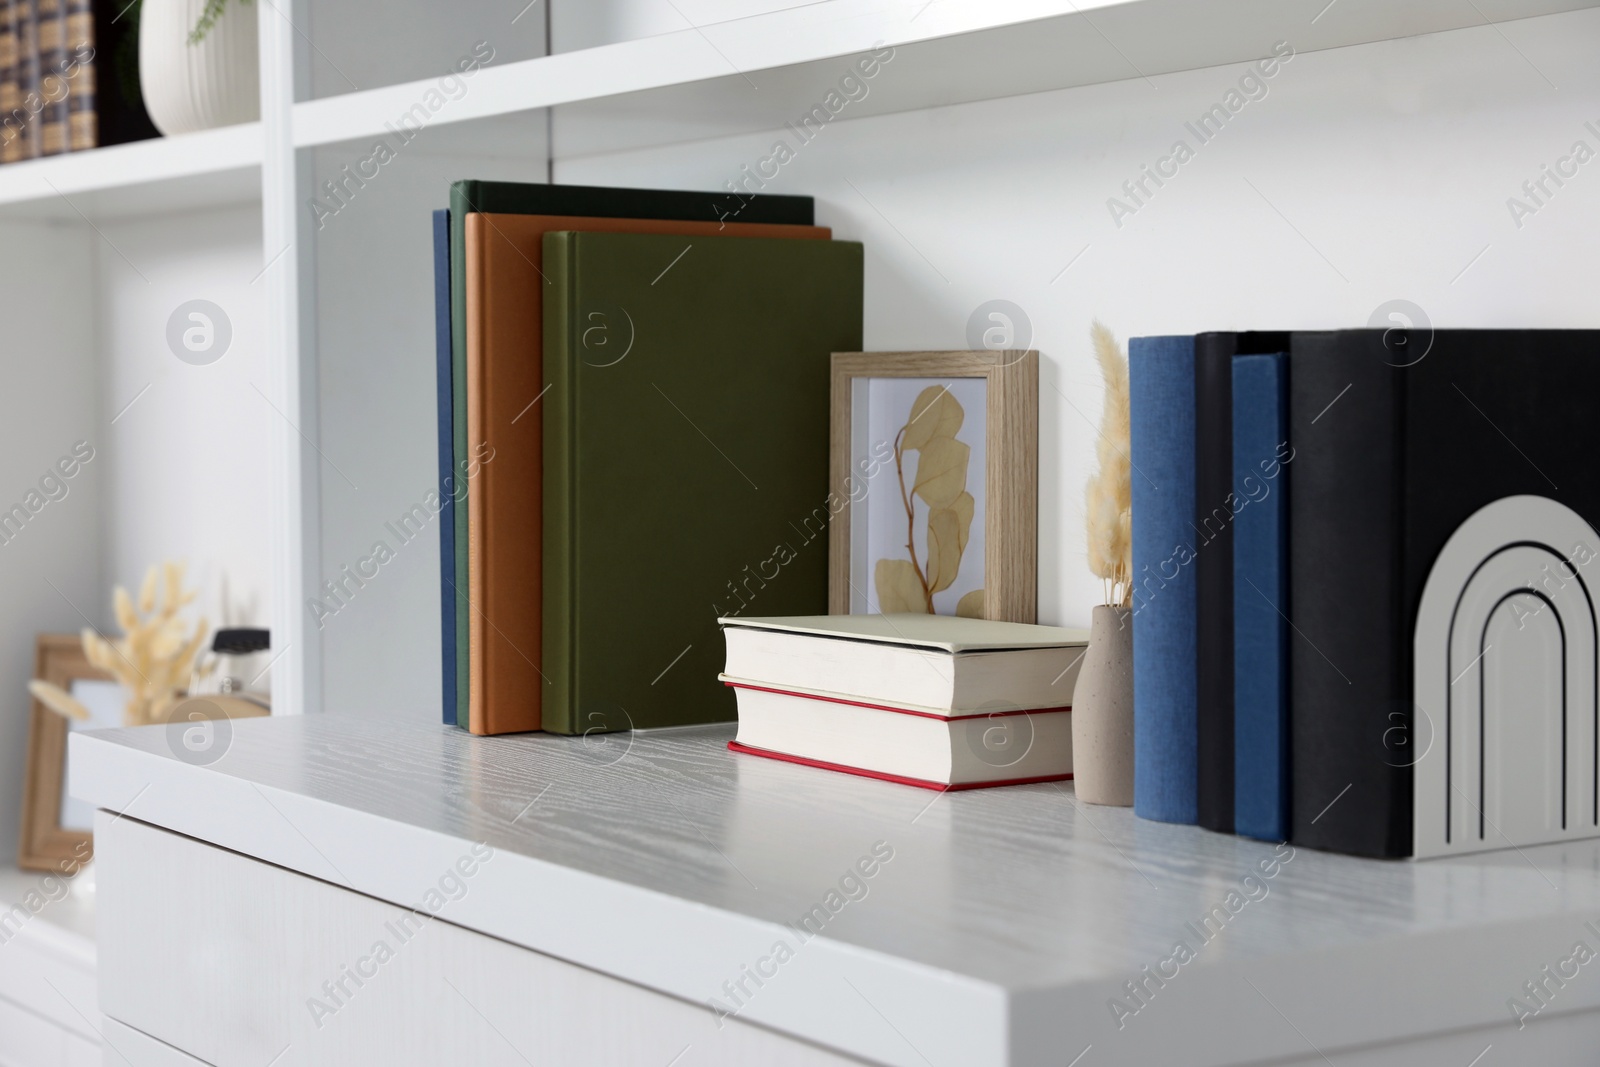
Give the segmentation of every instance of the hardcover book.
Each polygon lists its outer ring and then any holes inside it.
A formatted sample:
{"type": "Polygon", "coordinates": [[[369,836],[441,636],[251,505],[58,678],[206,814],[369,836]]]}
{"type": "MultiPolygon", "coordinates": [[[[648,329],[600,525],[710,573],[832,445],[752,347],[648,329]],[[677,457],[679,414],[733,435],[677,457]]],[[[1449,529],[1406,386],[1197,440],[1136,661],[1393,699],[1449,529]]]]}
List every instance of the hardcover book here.
{"type": "Polygon", "coordinates": [[[38,119],[40,135],[40,155],[64,154],[68,149],[68,110],[65,78],[62,73],[66,58],[66,19],[65,0],[35,0],[38,84],[43,106],[38,119]]]}
{"type": "MultiPolygon", "coordinates": [[[[720,222],[731,213],[726,195],[710,193],[627,189],[466,180],[451,184],[450,201],[453,436],[453,467],[469,461],[466,436],[466,309],[465,236],[467,214],[472,212],[661,219],[720,222]]],[[[759,196],[743,202],[738,216],[742,222],[811,225],[814,218],[813,200],[809,197],[759,196]]],[[[463,605],[456,618],[457,724],[469,722],[469,605],[463,605]]],[[[458,508],[454,517],[454,585],[464,593],[469,589],[467,508],[458,508]]]]}
{"type": "Polygon", "coordinates": [[[21,147],[15,114],[20,105],[17,76],[17,40],[14,23],[16,0],[0,0],[0,163],[12,162],[20,158],[21,147]]]}
{"type": "Polygon", "coordinates": [[[441,633],[443,694],[443,722],[447,725],[456,725],[456,613],[464,598],[454,583],[456,490],[465,488],[454,475],[453,414],[449,254],[449,211],[441,209],[432,212],[436,369],[438,473],[441,505],[439,514],[441,633]]]}
{"type": "Polygon", "coordinates": [[[94,89],[95,145],[106,146],[153,138],[161,136],[148,115],[142,98],[139,73],[138,21],[131,16],[128,0],[90,0],[94,54],[87,66],[92,68],[91,81],[94,89]]]}
{"type": "Polygon", "coordinates": [[[1378,858],[1444,854],[1600,835],[1600,766],[1597,762],[1595,559],[1600,556],[1600,483],[1591,470],[1598,438],[1591,399],[1600,388],[1600,332],[1546,330],[1358,331],[1293,335],[1288,392],[1291,464],[1289,594],[1296,635],[1290,658],[1293,843],[1378,858]]]}
{"type": "Polygon", "coordinates": [[[1236,333],[1208,333],[1195,336],[1195,511],[1193,527],[1198,553],[1194,562],[1196,607],[1196,823],[1209,829],[1225,833],[1233,831],[1233,590],[1232,569],[1234,507],[1231,426],[1232,361],[1238,348],[1236,333]]]}
{"type": "Polygon", "coordinates": [[[1292,455],[1287,446],[1287,355],[1243,355],[1232,360],[1232,490],[1238,503],[1233,533],[1233,800],[1233,824],[1239,834],[1269,841],[1286,841],[1289,831],[1288,616],[1288,510],[1292,455]]]}
{"type": "Polygon", "coordinates": [[[1282,352],[1288,343],[1286,334],[1214,332],[1195,337],[1195,543],[1197,750],[1197,824],[1219,832],[1234,831],[1235,756],[1234,557],[1235,524],[1246,499],[1235,492],[1232,423],[1233,362],[1240,353],[1282,352]]]}
{"type": "Polygon", "coordinates": [[[63,64],[67,93],[67,151],[79,151],[95,147],[99,144],[93,0],[63,0],[66,13],[63,64]]]}
{"type": "Polygon", "coordinates": [[[827,539],[802,535],[799,521],[828,506],[830,353],[860,350],[862,334],[862,245],[854,242],[557,232],[544,236],[544,365],[548,389],[543,400],[543,728],[566,733],[723,721],[735,717],[732,695],[716,681],[722,659],[717,623],[738,591],[777,614],[822,614],[826,609],[827,539]]]}
{"type": "Polygon", "coordinates": [[[1129,342],[1132,490],[1135,794],[1135,813],[1146,819],[1193,824],[1197,818],[1197,685],[1195,543],[1195,346],[1192,336],[1134,337],[1129,342]]]}
{"type": "Polygon", "coordinates": [[[17,139],[15,159],[31,159],[41,156],[42,139],[43,103],[40,87],[41,68],[39,46],[39,21],[36,5],[39,0],[12,0],[12,22],[16,48],[13,78],[16,84],[18,110],[15,114],[16,123],[12,130],[17,139]]]}
{"type": "MultiPolygon", "coordinates": [[[[561,216],[472,213],[467,218],[467,454],[480,460],[466,498],[468,514],[469,629],[469,729],[483,735],[540,729],[543,680],[539,665],[542,653],[541,504],[543,409],[543,289],[550,284],[543,269],[543,234],[558,230],[678,234],[706,240],[770,237],[828,240],[832,231],[818,227],[561,216]]],[[[588,335],[597,348],[612,342],[604,330],[588,335]]],[[[626,338],[619,322],[615,337],[619,355],[626,338]]]]}
{"type": "Polygon", "coordinates": [[[737,739],[727,746],[733,751],[941,791],[1069,779],[1072,775],[1072,739],[1070,707],[1021,712],[942,713],[890,704],[866,704],[840,694],[783,691],[724,676],[724,682],[737,693],[739,725],[737,739]]]}
{"type": "Polygon", "coordinates": [[[944,715],[1070,707],[1088,636],[1085,630],[928,614],[890,614],[801,617],[726,617],[721,619],[727,648],[727,675],[786,690],[842,693],[868,704],[918,708],[944,715]]]}

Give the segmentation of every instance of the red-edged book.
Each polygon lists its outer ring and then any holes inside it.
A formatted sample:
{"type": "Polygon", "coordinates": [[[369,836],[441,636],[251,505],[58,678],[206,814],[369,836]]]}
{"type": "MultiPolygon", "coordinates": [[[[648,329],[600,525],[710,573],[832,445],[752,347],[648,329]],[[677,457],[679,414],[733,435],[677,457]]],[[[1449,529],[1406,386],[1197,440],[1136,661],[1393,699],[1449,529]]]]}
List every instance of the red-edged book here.
{"type": "Polygon", "coordinates": [[[1082,631],[925,615],[722,619],[728,644],[728,672],[720,677],[737,693],[739,728],[733,751],[942,791],[1068,779],[1072,774],[1070,703],[1087,637],[1082,631]]]}

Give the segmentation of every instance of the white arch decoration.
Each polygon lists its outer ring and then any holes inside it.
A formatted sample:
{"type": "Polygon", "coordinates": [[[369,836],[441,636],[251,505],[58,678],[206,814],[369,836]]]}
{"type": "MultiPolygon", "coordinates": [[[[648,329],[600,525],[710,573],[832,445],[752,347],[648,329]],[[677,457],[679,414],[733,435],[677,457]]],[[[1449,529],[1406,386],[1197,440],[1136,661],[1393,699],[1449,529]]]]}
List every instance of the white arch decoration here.
{"type": "Polygon", "coordinates": [[[1425,585],[1414,632],[1414,702],[1432,729],[1412,730],[1428,748],[1414,766],[1413,855],[1422,858],[1600,835],[1600,690],[1596,595],[1600,595],[1600,567],[1586,567],[1600,557],[1600,535],[1575,511],[1549,498],[1521,494],[1486,505],[1463,522],[1440,552],[1425,585]]]}

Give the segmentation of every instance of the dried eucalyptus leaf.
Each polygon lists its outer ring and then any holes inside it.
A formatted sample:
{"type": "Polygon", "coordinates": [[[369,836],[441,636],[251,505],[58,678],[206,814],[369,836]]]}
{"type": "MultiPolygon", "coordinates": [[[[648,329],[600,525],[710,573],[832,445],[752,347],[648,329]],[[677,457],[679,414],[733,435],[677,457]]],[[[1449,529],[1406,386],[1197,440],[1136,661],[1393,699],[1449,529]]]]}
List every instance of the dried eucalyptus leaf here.
{"type": "Polygon", "coordinates": [[[939,508],[929,512],[927,534],[929,583],[931,592],[937,593],[949,588],[955,581],[959,571],[963,548],[960,516],[952,508],[939,508]]]}
{"type": "Polygon", "coordinates": [[[884,613],[926,613],[927,609],[922,588],[915,569],[908,560],[880,559],[874,566],[874,582],[880,609],[884,613]]]}
{"type": "Polygon", "coordinates": [[[969,446],[952,438],[940,438],[929,442],[920,452],[913,492],[932,508],[950,508],[965,491],[970,451],[969,446]]]}
{"type": "Polygon", "coordinates": [[[926,387],[913,402],[901,446],[906,449],[923,449],[931,441],[953,438],[962,426],[964,419],[964,409],[945,385],[926,387]]]}

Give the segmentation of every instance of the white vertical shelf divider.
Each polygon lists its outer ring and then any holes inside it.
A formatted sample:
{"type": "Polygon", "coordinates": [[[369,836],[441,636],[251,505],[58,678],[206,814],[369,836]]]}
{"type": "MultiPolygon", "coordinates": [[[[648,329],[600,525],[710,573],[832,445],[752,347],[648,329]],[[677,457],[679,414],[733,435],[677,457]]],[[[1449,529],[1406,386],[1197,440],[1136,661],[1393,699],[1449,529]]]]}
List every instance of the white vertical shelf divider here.
{"type": "Polygon", "coordinates": [[[269,478],[271,535],[270,608],[274,655],[272,686],[274,714],[303,714],[321,711],[321,644],[304,608],[319,572],[320,520],[316,330],[315,325],[315,241],[307,213],[299,207],[301,189],[312,187],[311,165],[294,147],[293,118],[295,100],[305,97],[309,70],[307,36],[299,28],[307,25],[305,0],[264,0],[258,7],[260,34],[260,84],[263,145],[262,198],[269,397],[280,417],[273,421],[269,478]]]}

